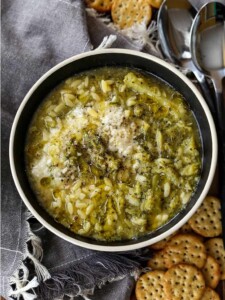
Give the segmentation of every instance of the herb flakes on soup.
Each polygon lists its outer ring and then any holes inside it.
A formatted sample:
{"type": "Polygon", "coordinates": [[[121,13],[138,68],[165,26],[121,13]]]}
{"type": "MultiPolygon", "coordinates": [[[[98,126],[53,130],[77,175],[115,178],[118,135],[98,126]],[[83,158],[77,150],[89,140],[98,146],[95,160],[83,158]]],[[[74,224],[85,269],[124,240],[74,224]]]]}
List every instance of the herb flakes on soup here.
{"type": "Polygon", "coordinates": [[[49,94],[40,106],[33,118],[29,128],[25,153],[27,171],[31,186],[39,202],[55,220],[77,234],[103,241],[112,241],[132,239],[145,235],[166,223],[178,213],[188,202],[195,191],[200,177],[201,167],[201,144],[196,122],[192,113],[182,96],[167,84],[151,75],[127,68],[104,67],[79,74],[64,81],[49,94]]]}

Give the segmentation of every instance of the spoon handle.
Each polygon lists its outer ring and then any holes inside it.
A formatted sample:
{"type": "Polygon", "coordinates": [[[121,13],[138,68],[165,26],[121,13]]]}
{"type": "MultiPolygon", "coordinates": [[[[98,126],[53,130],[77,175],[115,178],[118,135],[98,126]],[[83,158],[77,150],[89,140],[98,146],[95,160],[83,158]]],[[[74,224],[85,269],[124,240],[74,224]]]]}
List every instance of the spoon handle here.
{"type": "Polygon", "coordinates": [[[216,95],[217,117],[217,122],[216,122],[218,138],[218,156],[219,178],[219,195],[221,199],[221,203],[222,225],[222,230],[224,246],[225,248],[225,107],[222,93],[217,92],[216,95]]]}
{"type": "Polygon", "coordinates": [[[202,94],[210,110],[213,117],[216,115],[216,108],[214,102],[212,93],[206,80],[205,76],[194,67],[192,67],[192,70],[198,82],[202,92],[202,94]]]}
{"type": "Polygon", "coordinates": [[[216,109],[213,99],[212,93],[206,80],[205,77],[200,81],[199,80],[199,84],[204,98],[208,106],[213,117],[216,115],[216,109]]]}

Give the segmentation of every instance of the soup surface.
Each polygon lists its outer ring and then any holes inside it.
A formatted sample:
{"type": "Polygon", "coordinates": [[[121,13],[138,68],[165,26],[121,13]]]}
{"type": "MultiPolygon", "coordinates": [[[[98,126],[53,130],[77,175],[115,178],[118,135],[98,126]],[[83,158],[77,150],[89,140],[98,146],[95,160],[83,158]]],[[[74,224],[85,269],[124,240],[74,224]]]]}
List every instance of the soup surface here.
{"type": "Polygon", "coordinates": [[[201,144],[195,120],[190,110],[181,95],[165,83],[150,75],[126,68],[104,67],[77,75],[67,80],[54,89],[41,104],[33,118],[28,133],[25,153],[27,173],[32,187],[41,205],[59,222],[77,234],[104,241],[112,241],[136,238],[152,231],[167,222],[186,205],[197,186],[201,169],[201,144]]]}

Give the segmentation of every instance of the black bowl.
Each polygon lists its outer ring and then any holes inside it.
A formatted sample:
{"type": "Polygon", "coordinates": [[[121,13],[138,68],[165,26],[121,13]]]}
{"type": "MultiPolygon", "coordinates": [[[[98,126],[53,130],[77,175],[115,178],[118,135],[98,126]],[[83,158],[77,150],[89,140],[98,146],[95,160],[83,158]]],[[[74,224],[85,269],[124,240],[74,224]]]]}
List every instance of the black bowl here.
{"type": "Polygon", "coordinates": [[[47,228],[54,233],[66,240],[74,244],[91,249],[107,251],[125,251],[140,248],[155,243],[166,237],[178,229],[190,218],[200,205],[206,195],[211,185],[215,170],[217,157],[217,141],[215,128],[212,117],[204,100],[194,85],[180,72],[172,66],[162,60],[149,55],[138,52],[119,49],[110,49],[108,50],[97,50],[72,57],[66,60],[54,67],[45,74],[35,83],[22,102],[16,115],[12,128],[10,139],[10,161],[11,169],[14,181],[20,195],[26,205],[33,215],[47,228]],[[200,181],[194,194],[184,209],[179,212],[176,216],[167,223],[156,230],[137,239],[127,241],[111,242],[102,242],[94,240],[77,235],[55,221],[39,204],[30,186],[25,168],[24,149],[25,145],[26,133],[33,115],[40,103],[52,89],[65,79],[75,74],[88,70],[104,66],[115,66],[135,68],[147,72],[149,72],[163,80],[169,84],[182,94],[188,103],[196,119],[201,137],[202,147],[202,171],[200,181]]]}

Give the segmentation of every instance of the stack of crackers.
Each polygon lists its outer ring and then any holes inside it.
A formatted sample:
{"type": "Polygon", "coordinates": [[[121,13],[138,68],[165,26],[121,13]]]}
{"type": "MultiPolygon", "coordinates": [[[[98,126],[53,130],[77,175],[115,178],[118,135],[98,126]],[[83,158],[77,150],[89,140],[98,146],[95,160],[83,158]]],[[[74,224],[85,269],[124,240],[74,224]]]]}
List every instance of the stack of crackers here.
{"type": "Polygon", "coordinates": [[[225,252],[221,235],[222,231],[221,218],[221,209],[220,200],[215,197],[208,196],[192,218],[175,234],[157,243],[150,246],[153,251],[153,256],[148,262],[149,271],[142,275],[137,281],[135,292],[137,300],[157,300],[161,299],[170,300],[216,300],[220,299],[219,294],[215,291],[220,281],[225,279],[225,252]]]}
{"type": "Polygon", "coordinates": [[[103,13],[107,13],[111,14],[112,19],[113,23],[121,29],[132,27],[133,25],[143,23],[147,26],[151,22],[153,9],[158,9],[163,1],[161,0],[85,0],[86,5],[90,8],[92,8],[99,12],[103,13]]]}

